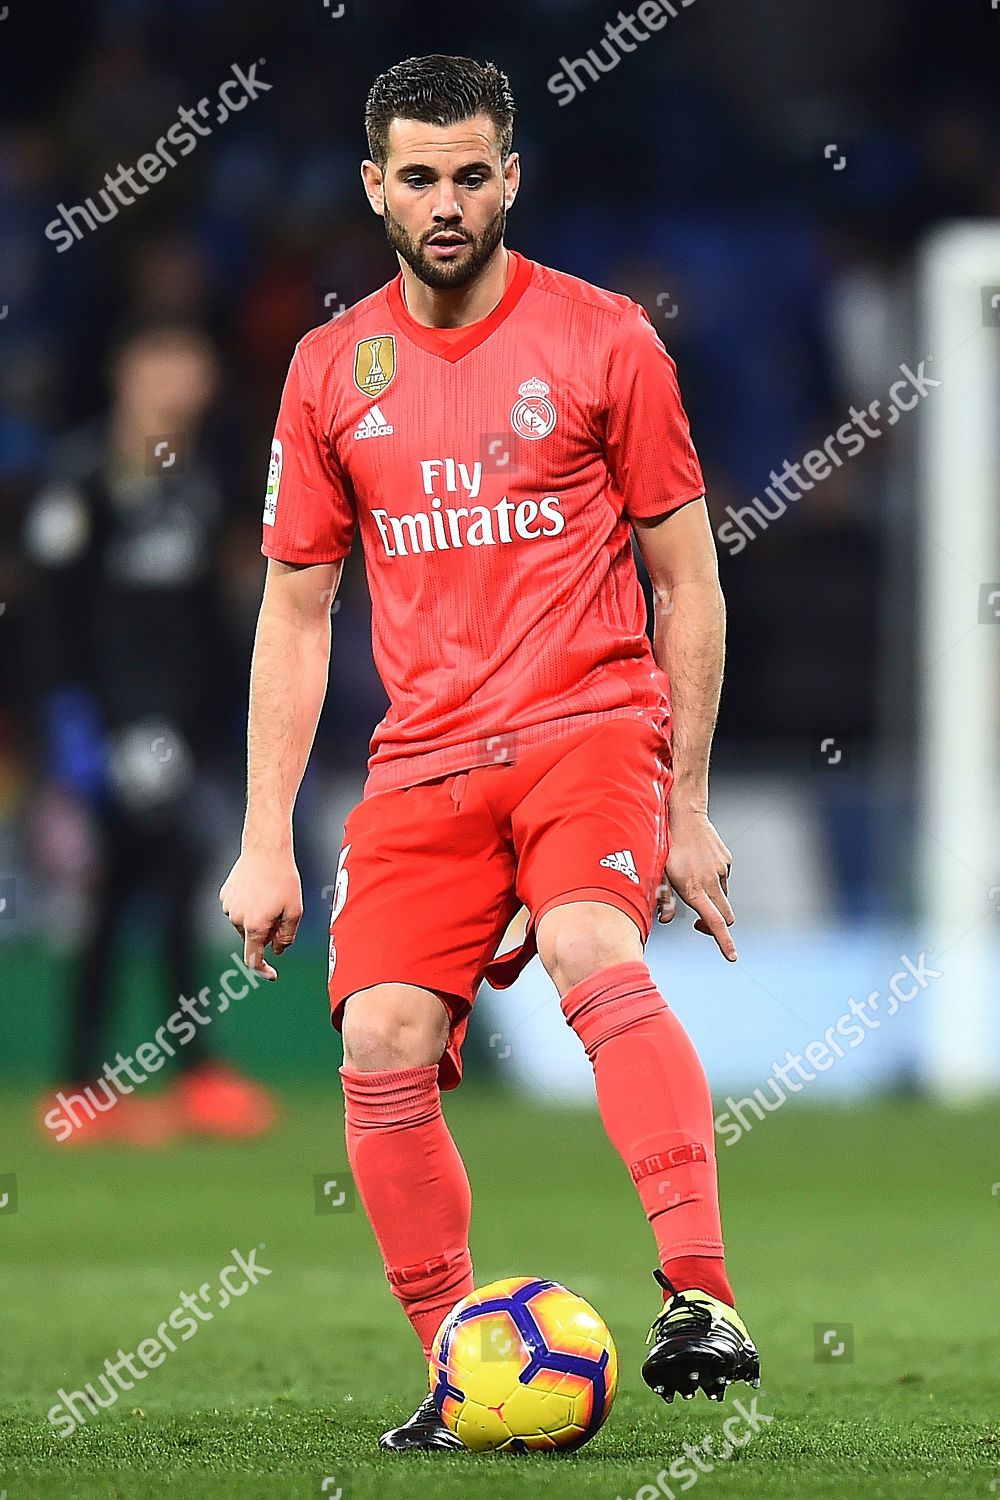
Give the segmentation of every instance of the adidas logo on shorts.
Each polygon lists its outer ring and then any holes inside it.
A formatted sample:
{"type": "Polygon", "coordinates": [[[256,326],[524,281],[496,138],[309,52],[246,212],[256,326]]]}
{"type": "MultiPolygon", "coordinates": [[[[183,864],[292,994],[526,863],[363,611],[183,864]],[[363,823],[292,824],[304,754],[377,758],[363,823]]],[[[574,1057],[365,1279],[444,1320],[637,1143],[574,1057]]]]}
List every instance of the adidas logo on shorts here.
{"type": "Polygon", "coordinates": [[[634,883],[639,884],[639,878],[631,851],[624,850],[608,854],[599,861],[601,865],[618,871],[626,876],[634,883]]]}

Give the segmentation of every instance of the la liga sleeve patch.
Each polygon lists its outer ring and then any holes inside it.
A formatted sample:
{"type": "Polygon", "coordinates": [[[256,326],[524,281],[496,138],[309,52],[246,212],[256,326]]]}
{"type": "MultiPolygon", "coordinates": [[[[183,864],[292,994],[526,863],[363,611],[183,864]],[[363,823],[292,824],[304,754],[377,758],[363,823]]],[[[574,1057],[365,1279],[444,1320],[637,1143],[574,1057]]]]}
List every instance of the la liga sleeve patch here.
{"type": "Polygon", "coordinates": [[[274,527],[275,523],[283,460],[283,450],[281,442],[276,436],[272,442],[263,514],[263,524],[274,527]]]}

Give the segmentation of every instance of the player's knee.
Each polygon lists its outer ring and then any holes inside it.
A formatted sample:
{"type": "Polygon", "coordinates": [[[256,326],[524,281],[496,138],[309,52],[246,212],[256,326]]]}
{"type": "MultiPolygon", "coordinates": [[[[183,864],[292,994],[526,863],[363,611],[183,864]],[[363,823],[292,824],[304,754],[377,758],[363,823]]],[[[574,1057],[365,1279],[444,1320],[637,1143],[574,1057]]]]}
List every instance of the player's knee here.
{"type": "Polygon", "coordinates": [[[615,908],[605,907],[585,918],[559,916],[565,908],[554,908],[544,916],[537,932],[537,946],[542,963],[560,993],[565,994],[572,986],[613,965],[643,958],[643,948],[639,931],[630,918],[615,908]]]}
{"type": "Polygon", "coordinates": [[[342,1027],[345,1066],[361,1071],[376,1071],[436,1064],[444,1052],[449,1032],[449,1016],[436,994],[412,986],[384,985],[358,992],[349,997],[345,1005],[342,1027]]]}

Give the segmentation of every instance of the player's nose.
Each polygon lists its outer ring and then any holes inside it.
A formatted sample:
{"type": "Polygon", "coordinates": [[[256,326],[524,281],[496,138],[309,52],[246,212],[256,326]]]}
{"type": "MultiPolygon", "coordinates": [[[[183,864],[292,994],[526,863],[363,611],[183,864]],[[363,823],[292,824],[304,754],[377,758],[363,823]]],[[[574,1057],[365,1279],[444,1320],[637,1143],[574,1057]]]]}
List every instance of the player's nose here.
{"type": "Polygon", "coordinates": [[[435,222],[435,229],[459,227],[462,219],[462,211],[455,192],[451,185],[442,183],[439,187],[439,193],[432,206],[433,217],[435,222]]]}

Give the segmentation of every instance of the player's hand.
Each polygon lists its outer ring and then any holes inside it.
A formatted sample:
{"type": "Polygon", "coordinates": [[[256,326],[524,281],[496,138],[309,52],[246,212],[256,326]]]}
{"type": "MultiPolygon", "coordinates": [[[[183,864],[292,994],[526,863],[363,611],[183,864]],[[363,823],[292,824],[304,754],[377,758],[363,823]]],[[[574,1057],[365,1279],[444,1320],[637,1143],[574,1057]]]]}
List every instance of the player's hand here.
{"type": "Polygon", "coordinates": [[[658,904],[658,921],[668,924],[677,913],[676,896],[697,913],[695,929],[714,938],[724,957],[731,962],[737,962],[737,950],[728,930],[735,920],[728,894],[728,880],[732,862],[732,856],[706,814],[697,812],[677,813],[671,810],[671,847],[664,873],[663,889],[658,904]]]}
{"type": "Polygon", "coordinates": [[[220,899],[223,910],[244,940],[244,964],[267,979],[276,980],[277,972],[263,955],[269,944],[275,957],[280,956],[294,941],[303,910],[301,882],[291,851],[284,855],[247,850],[242,853],[220,890],[220,899]]]}

